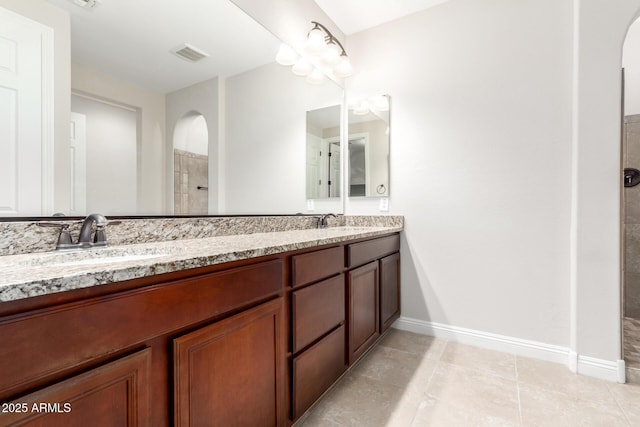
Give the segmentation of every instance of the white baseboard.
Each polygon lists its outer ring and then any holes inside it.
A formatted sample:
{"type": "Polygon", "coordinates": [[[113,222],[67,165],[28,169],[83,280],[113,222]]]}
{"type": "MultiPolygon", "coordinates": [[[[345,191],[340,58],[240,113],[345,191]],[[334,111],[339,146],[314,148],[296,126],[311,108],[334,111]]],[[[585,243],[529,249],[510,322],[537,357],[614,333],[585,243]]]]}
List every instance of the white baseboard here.
{"type": "Polygon", "coordinates": [[[565,347],[491,333],[443,324],[405,317],[403,316],[394,323],[394,328],[453,341],[484,348],[562,364],[568,367],[573,372],[614,382],[624,382],[625,376],[624,361],[611,361],[579,355],[570,349],[565,347]]]}

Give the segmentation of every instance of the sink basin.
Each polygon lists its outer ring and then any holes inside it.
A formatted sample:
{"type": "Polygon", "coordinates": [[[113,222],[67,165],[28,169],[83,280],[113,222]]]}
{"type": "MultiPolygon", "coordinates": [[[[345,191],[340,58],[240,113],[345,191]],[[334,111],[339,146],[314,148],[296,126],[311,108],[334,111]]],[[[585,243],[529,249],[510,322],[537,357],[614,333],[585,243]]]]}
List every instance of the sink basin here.
{"type": "Polygon", "coordinates": [[[61,261],[57,263],[49,264],[51,266],[83,266],[107,264],[113,263],[144,260],[162,257],[168,255],[164,253],[157,253],[155,254],[137,254],[114,256],[97,257],[78,260],[71,260],[61,261]]]}
{"type": "Polygon", "coordinates": [[[95,249],[91,249],[68,252],[58,252],[34,254],[20,255],[5,257],[0,257],[0,268],[5,269],[20,269],[38,267],[55,267],[60,268],[78,266],[89,266],[123,262],[140,261],[163,257],[170,255],[176,252],[177,248],[159,248],[132,246],[130,247],[110,247],[95,249]]]}

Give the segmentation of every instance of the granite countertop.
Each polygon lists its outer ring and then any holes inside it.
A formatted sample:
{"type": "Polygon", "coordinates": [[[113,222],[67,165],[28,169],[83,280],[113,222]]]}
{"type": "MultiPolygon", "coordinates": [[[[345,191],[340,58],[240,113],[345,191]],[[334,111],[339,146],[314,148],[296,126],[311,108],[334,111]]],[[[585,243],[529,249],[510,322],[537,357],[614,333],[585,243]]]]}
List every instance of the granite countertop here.
{"type": "Polygon", "coordinates": [[[149,276],[246,259],[362,238],[371,237],[401,231],[402,226],[384,227],[346,227],[322,228],[222,236],[206,238],[178,240],[119,246],[70,252],[47,252],[43,253],[0,256],[0,303],[31,297],[149,276]]]}

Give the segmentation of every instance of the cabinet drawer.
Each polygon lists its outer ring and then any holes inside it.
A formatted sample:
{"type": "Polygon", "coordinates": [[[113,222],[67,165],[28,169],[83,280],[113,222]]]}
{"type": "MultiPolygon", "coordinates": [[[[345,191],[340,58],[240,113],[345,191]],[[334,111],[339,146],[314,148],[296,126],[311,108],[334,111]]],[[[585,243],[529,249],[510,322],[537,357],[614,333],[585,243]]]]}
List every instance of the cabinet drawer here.
{"type": "Polygon", "coordinates": [[[342,247],[336,247],[299,255],[292,256],[292,286],[294,287],[306,284],[329,277],[337,273],[341,272],[344,267],[344,251],[342,247]]]}
{"type": "Polygon", "coordinates": [[[0,319],[0,335],[3,340],[0,350],[0,381],[1,399],[25,388],[30,382],[59,374],[87,363],[91,360],[170,332],[209,319],[282,293],[284,289],[283,260],[274,260],[256,264],[159,284],[105,297],[98,297],[11,317],[0,319]]]}
{"type": "Polygon", "coordinates": [[[301,416],[336,380],[346,370],[345,355],[345,326],[343,325],[293,360],[293,402],[292,407],[294,420],[301,416]]]}
{"type": "Polygon", "coordinates": [[[297,352],[336,326],[344,322],[345,318],[345,286],[344,273],[340,275],[305,288],[292,293],[293,342],[293,353],[297,352]]]}
{"type": "Polygon", "coordinates": [[[389,236],[348,245],[348,267],[353,267],[358,266],[400,250],[400,238],[398,234],[389,236]]]}

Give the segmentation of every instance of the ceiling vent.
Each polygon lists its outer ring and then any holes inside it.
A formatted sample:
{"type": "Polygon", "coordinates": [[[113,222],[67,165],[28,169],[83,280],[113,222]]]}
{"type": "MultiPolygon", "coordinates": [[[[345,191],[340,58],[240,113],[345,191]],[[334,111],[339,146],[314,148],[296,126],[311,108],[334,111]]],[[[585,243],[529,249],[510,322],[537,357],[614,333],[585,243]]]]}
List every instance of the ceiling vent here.
{"type": "Polygon", "coordinates": [[[191,45],[185,43],[171,51],[172,53],[190,62],[196,62],[205,58],[209,56],[207,53],[191,45]]]}
{"type": "Polygon", "coordinates": [[[100,2],[100,0],[71,0],[73,3],[85,9],[92,9],[96,7],[100,2]]]}

